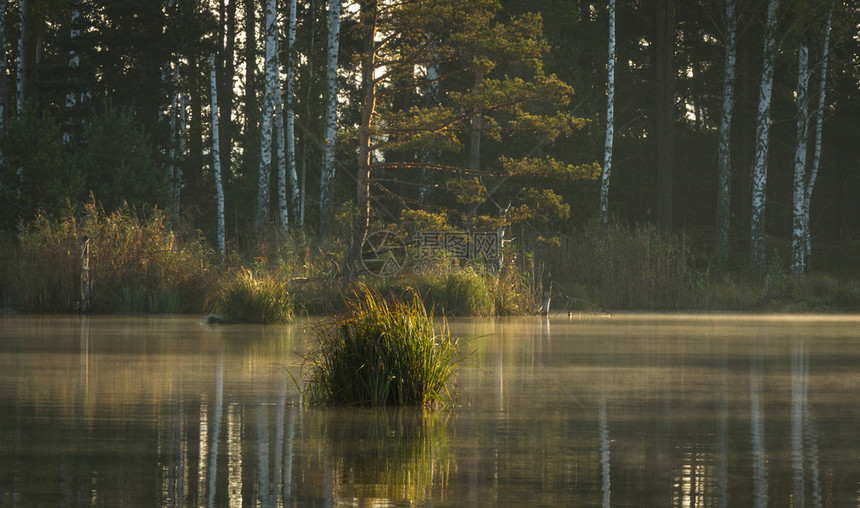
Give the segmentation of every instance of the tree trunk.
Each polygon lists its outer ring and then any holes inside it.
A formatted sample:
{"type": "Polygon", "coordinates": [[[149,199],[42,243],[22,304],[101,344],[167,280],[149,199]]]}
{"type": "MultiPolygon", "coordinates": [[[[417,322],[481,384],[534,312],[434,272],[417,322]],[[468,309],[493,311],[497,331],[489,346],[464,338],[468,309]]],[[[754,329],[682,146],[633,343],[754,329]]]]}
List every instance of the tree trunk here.
{"type": "Polygon", "coordinates": [[[361,122],[359,130],[359,147],[356,202],[359,214],[354,221],[351,242],[344,265],[342,282],[345,288],[357,271],[356,264],[360,258],[361,248],[367,234],[370,222],[370,194],[372,143],[371,131],[376,107],[376,83],[374,73],[376,65],[376,36],[378,12],[378,0],[366,0],[361,3],[361,12],[365,30],[364,39],[364,58],[362,62],[362,88],[364,92],[364,99],[361,122]]]}
{"type": "Polygon", "coordinates": [[[810,206],[811,197],[820,166],[823,126],[823,115],[826,105],[825,101],[827,74],[827,63],[829,55],[829,47],[832,19],[835,2],[831,2],[825,26],[820,66],[819,87],[818,105],[815,112],[814,152],[808,180],[805,188],[804,205],[804,249],[808,267],[811,256],[811,236],[809,224],[810,206]]]}
{"type": "Polygon", "coordinates": [[[280,67],[277,48],[276,46],[275,57],[277,78],[277,82],[273,90],[274,96],[274,107],[273,111],[275,123],[275,128],[277,144],[277,163],[278,185],[278,205],[280,228],[281,232],[285,234],[288,232],[289,224],[289,213],[286,187],[287,159],[285,147],[285,141],[286,135],[284,121],[284,112],[280,81],[279,77],[280,73],[280,67]]]}
{"type": "Polygon", "coordinates": [[[217,67],[214,53],[210,55],[210,77],[211,99],[212,131],[212,144],[214,180],[216,193],[217,235],[217,246],[219,255],[223,260],[225,256],[225,227],[224,204],[224,195],[221,176],[220,140],[219,131],[219,117],[216,73],[217,67]]]}
{"type": "MultiPolygon", "coordinates": [[[[472,173],[480,171],[480,147],[481,143],[483,122],[482,121],[482,112],[480,106],[476,105],[470,121],[470,142],[469,169],[472,173]]],[[[478,89],[482,86],[484,74],[482,70],[477,70],[474,79],[474,89],[478,89]]]]}
{"type": "MultiPolygon", "coordinates": [[[[426,71],[427,87],[425,99],[425,104],[429,109],[439,105],[439,66],[436,60],[436,56],[434,51],[434,61],[428,65],[426,71]]],[[[419,184],[419,203],[426,204],[429,200],[430,194],[430,190],[433,185],[433,171],[425,165],[421,170],[419,184]]],[[[438,162],[438,156],[435,149],[428,148],[423,151],[423,163],[428,164],[434,164],[438,162]]]]}
{"type": "Polygon", "coordinates": [[[76,76],[79,65],[79,57],[75,48],[75,40],[80,34],[80,0],[72,0],[70,4],[71,9],[70,24],[70,45],[68,66],[69,70],[69,77],[65,105],[65,128],[63,134],[63,143],[68,144],[71,140],[72,119],[73,111],[77,103],[76,80],[76,76]]]}
{"type": "Polygon", "coordinates": [[[731,204],[731,179],[732,175],[731,156],[731,137],[732,119],[734,107],[734,95],[736,56],[736,33],[735,0],[726,0],[725,55],[722,110],[719,131],[718,160],[719,166],[716,235],[716,256],[723,263],[728,262],[731,204]]]}
{"type": "Polygon", "coordinates": [[[764,272],[766,263],[765,242],[765,196],[767,177],[768,148],[771,111],[771,102],[775,54],[775,38],[777,19],[778,0],[769,0],[767,20],[764,41],[764,57],[763,61],[757,118],[756,140],[752,178],[751,235],[750,245],[751,251],[751,265],[754,270],[764,272]]]}
{"type": "Polygon", "coordinates": [[[173,209],[175,219],[179,219],[180,205],[180,190],[181,180],[177,177],[181,173],[177,159],[178,129],[178,121],[180,101],[179,80],[179,66],[173,62],[173,68],[171,86],[173,87],[171,105],[169,111],[169,167],[168,171],[169,181],[169,187],[171,195],[171,205],[173,209]]]}
{"type": "Polygon", "coordinates": [[[616,17],[615,0],[609,0],[609,25],[607,75],[607,104],[604,161],[601,183],[599,218],[601,229],[605,230],[608,224],[608,212],[609,190],[613,151],[614,131],[614,117],[615,69],[616,56],[615,41],[615,27],[616,17]]]}
{"type": "Polygon", "coordinates": [[[205,163],[203,154],[204,142],[203,124],[204,120],[204,98],[202,92],[205,88],[202,81],[206,73],[201,69],[201,65],[197,57],[189,54],[188,58],[189,64],[189,87],[192,92],[189,94],[188,145],[187,163],[185,166],[186,180],[189,188],[187,194],[193,195],[192,200],[200,196],[206,195],[207,189],[202,186],[202,173],[201,169],[205,163]]]}
{"type": "MultiPolygon", "coordinates": [[[[0,51],[0,134],[4,133],[8,124],[8,64],[6,51],[0,51]]],[[[0,47],[5,48],[7,36],[6,27],[6,10],[8,2],[4,2],[0,10],[0,47]]],[[[0,161],[2,161],[2,154],[0,154],[0,161]]]]}
{"type": "Polygon", "coordinates": [[[673,231],[673,173],[674,137],[673,126],[674,108],[674,69],[673,64],[674,42],[674,0],[657,0],[657,11],[655,45],[655,85],[656,91],[655,110],[656,130],[655,134],[656,146],[656,201],[655,205],[657,225],[665,235],[673,231]]]}
{"type": "Polygon", "coordinates": [[[277,53],[277,41],[276,0],[266,0],[266,50],[265,83],[261,123],[260,144],[260,156],[257,191],[257,203],[255,217],[255,224],[258,230],[262,230],[268,221],[269,199],[269,190],[271,170],[272,150],[272,124],[275,107],[275,88],[278,84],[277,53]]]}
{"type": "Polygon", "coordinates": [[[244,105],[245,109],[244,136],[244,147],[246,164],[249,172],[257,165],[259,156],[256,143],[258,136],[258,120],[259,116],[257,100],[256,69],[257,62],[255,19],[256,15],[255,8],[257,2],[253,0],[245,0],[244,6],[245,16],[245,84],[244,105]]]}
{"type": "Polygon", "coordinates": [[[19,118],[23,113],[27,97],[28,89],[28,84],[27,79],[30,72],[30,61],[27,45],[29,35],[28,30],[29,4],[28,0],[18,0],[19,16],[18,62],[17,63],[17,114],[19,118]]]}
{"type": "MultiPolygon", "coordinates": [[[[313,95],[314,69],[313,48],[315,48],[316,20],[316,4],[315,0],[310,0],[309,5],[309,31],[310,35],[309,46],[310,50],[307,53],[307,75],[305,80],[308,84],[305,99],[305,122],[307,123],[311,117],[311,106],[313,95]]],[[[305,221],[306,199],[307,169],[310,157],[312,146],[310,136],[306,133],[303,137],[303,144],[301,170],[301,181],[299,211],[299,226],[304,229],[305,221]]]]}
{"type": "MultiPolygon", "coordinates": [[[[232,149],[233,137],[233,127],[232,112],[234,88],[233,83],[235,70],[234,56],[235,52],[237,0],[232,0],[224,7],[224,11],[221,15],[224,26],[225,36],[218,67],[218,83],[220,145],[225,152],[229,153],[232,149]]],[[[230,160],[226,159],[222,162],[229,166],[230,160]]]]}
{"type": "Polygon", "coordinates": [[[329,10],[327,54],[327,100],[325,118],[324,154],[320,188],[320,237],[327,237],[331,232],[334,212],[333,205],[333,191],[335,172],[335,143],[337,124],[337,96],[338,92],[337,77],[337,65],[339,45],[340,18],[341,8],[340,0],[329,0],[329,10]]]}
{"type": "Polygon", "coordinates": [[[286,113],[287,117],[286,132],[287,165],[290,179],[293,215],[294,219],[299,218],[299,188],[296,167],[295,120],[295,57],[297,0],[290,0],[288,32],[288,46],[286,96],[286,113]]]}
{"type": "Polygon", "coordinates": [[[804,213],[807,174],[806,167],[806,160],[808,144],[808,83],[809,79],[808,48],[806,44],[802,44],[798,51],[797,117],[796,146],[794,162],[793,215],[792,254],[791,272],[795,276],[800,276],[805,270],[804,213]]]}

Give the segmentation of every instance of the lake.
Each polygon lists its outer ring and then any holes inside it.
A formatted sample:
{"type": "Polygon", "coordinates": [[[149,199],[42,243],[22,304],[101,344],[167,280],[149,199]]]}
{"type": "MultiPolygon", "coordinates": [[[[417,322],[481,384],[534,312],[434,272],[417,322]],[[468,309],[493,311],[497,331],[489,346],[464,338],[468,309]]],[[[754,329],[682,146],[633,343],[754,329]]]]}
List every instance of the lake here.
{"type": "Polygon", "coordinates": [[[632,315],[605,317],[531,317],[451,320],[451,328],[467,355],[453,390],[456,405],[442,410],[317,408],[301,406],[299,363],[312,334],[309,320],[286,326],[205,325],[195,316],[137,317],[13,315],[0,318],[0,505],[7,506],[529,506],[860,506],[860,316],[788,316],[632,315]]]}

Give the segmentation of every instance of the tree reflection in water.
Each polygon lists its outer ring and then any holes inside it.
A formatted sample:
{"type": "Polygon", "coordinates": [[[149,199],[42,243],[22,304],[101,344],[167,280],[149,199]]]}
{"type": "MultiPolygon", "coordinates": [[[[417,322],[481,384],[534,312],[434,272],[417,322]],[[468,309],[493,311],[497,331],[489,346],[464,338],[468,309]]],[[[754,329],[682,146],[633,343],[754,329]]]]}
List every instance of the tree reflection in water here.
{"type": "Polygon", "coordinates": [[[472,354],[457,387],[459,405],[446,411],[309,408],[291,404],[298,392],[282,370],[303,348],[303,336],[297,327],[206,327],[184,318],[92,317],[14,317],[0,319],[0,501],[3,506],[63,505],[232,506],[260,505],[411,504],[599,505],[716,506],[852,505],[856,501],[860,411],[856,403],[860,381],[860,319],[844,317],[795,318],[629,317],[577,322],[537,319],[465,320],[453,323],[472,354]]]}

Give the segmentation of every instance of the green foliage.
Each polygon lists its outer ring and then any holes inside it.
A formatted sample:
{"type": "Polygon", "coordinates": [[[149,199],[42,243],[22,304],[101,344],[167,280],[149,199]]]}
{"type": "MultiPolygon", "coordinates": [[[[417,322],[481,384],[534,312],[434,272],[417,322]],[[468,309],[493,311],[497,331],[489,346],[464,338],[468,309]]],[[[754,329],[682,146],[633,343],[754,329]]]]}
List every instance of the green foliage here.
{"type": "Polygon", "coordinates": [[[450,395],[447,384],[455,373],[457,344],[444,322],[438,331],[417,295],[410,301],[386,301],[377,292],[364,288],[348,302],[348,313],[323,325],[316,335],[305,363],[307,370],[307,391],[310,401],[315,404],[368,406],[411,405],[429,406],[441,402],[450,395]]]}
{"type": "Polygon", "coordinates": [[[9,127],[0,140],[0,149],[3,155],[0,173],[0,225],[11,226],[19,219],[30,220],[39,211],[52,215],[62,213],[66,202],[78,203],[85,201],[90,193],[99,196],[105,208],[112,211],[127,203],[134,207],[151,206],[163,201],[165,173],[159,165],[154,146],[140,127],[128,114],[112,107],[108,101],[85,121],[82,133],[68,144],[63,144],[63,131],[59,123],[50,115],[37,116],[29,107],[22,116],[11,121],[9,127]]]}
{"type": "Polygon", "coordinates": [[[248,270],[241,270],[234,276],[229,278],[220,292],[213,306],[215,312],[221,315],[228,322],[237,322],[267,324],[281,324],[289,322],[293,315],[293,301],[283,282],[273,277],[267,276],[255,276],[248,270]]]}
{"type": "Polygon", "coordinates": [[[114,107],[108,101],[90,117],[85,124],[81,142],[75,145],[77,164],[81,167],[86,179],[86,190],[100,197],[105,208],[112,211],[126,203],[137,208],[164,202],[166,187],[166,173],[160,165],[153,145],[141,126],[134,121],[130,114],[114,107]]]}
{"type": "Polygon", "coordinates": [[[577,165],[565,163],[547,156],[542,159],[532,158],[513,159],[502,155],[499,159],[503,172],[510,175],[530,178],[539,177],[546,178],[550,177],[560,180],[576,181],[581,180],[596,180],[600,177],[601,171],[600,165],[596,163],[577,165]]]}
{"type": "Polygon", "coordinates": [[[495,300],[492,292],[490,280],[492,276],[481,275],[471,268],[460,268],[454,267],[443,271],[428,271],[417,275],[415,282],[416,288],[423,295],[425,303],[431,308],[446,315],[475,316],[486,316],[494,314],[495,300]]]}
{"type": "Polygon", "coordinates": [[[85,198],[86,178],[74,153],[62,144],[62,132],[59,124],[49,114],[37,115],[33,108],[27,108],[22,115],[11,120],[7,129],[0,139],[0,151],[3,155],[0,164],[0,226],[13,227],[20,218],[31,219],[40,209],[53,213],[61,210],[68,199],[77,202],[85,198]]]}

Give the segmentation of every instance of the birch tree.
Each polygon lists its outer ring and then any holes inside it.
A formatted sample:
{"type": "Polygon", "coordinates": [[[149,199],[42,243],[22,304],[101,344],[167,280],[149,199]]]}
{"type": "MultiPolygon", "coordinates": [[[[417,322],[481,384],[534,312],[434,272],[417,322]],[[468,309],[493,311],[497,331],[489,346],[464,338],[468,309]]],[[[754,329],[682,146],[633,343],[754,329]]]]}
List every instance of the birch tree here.
{"type": "Polygon", "coordinates": [[[615,38],[615,26],[616,4],[615,0],[609,0],[609,27],[608,60],[607,67],[608,71],[607,84],[607,104],[604,161],[601,182],[599,219],[601,228],[605,230],[608,224],[608,207],[610,178],[612,166],[613,145],[614,137],[614,101],[615,85],[614,81],[616,57],[615,38]]]}
{"type": "Polygon", "coordinates": [[[286,132],[287,168],[289,173],[292,195],[293,218],[298,218],[300,197],[296,166],[295,123],[295,81],[296,77],[295,70],[296,65],[295,56],[296,33],[297,21],[297,0],[290,0],[288,30],[288,49],[287,68],[286,93],[286,132]]]}
{"type": "Polygon", "coordinates": [[[216,61],[214,53],[209,56],[210,64],[211,111],[212,123],[212,128],[211,132],[212,140],[213,167],[216,196],[217,232],[217,245],[219,256],[223,259],[225,255],[225,228],[224,205],[224,196],[221,175],[219,124],[216,70],[216,61]]]}
{"type": "Polygon", "coordinates": [[[337,97],[338,93],[337,76],[341,5],[339,0],[329,0],[328,36],[327,47],[327,99],[325,115],[325,129],[323,153],[323,163],[320,187],[320,236],[324,237],[330,235],[333,219],[333,188],[335,172],[335,141],[337,125],[337,97]]]}
{"type": "Polygon", "coordinates": [[[796,106],[797,110],[797,120],[794,165],[792,254],[791,272],[797,277],[805,271],[804,218],[804,213],[806,198],[806,159],[808,147],[808,85],[809,77],[808,48],[807,44],[801,44],[798,53],[798,78],[796,106]]]}
{"type": "Polygon", "coordinates": [[[723,88],[723,95],[719,133],[718,155],[719,171],[716,235],[716,255],[722,262],[726,262],[728,258],[729,242],[731,187],[731,132],[734,101],[735,68],[736,62],[736,33],[735,0],[726,0],[725,53],[723,88]]]}
{"type": "Polygon", "coordinates": [[[751,253],[751,264],[754,269],[760,272],[764,272],[765,264],[765,194],[767,178],[767,166],[773,80],[775,53],[775,37],[777,25],[777,11],[780,0],[769,0],[768,5],[764,41],[764,55],[762,69],[758,109],[757,113],[755,151],[752,175],[751,237],[750,241],[751,253]]]}
{"type": "Polygon", "coordinates": [[[811,255],[811,237],[809,225],[809,214],[811,197],[820,167],[823,127],[823,113],[824,115],[827,78],[827,66],[829,55],[829,47],[833,12],[835,4],[835,0],[830,3],[825,25],[820,65],[818,104],[815,113],[815,123],[813,159],[807,184],[805,189],[804,204],[804,240],[805,256],[808,261],[811,255]]]}
{"type": "Polygon", "coordinates": [[[266,51],[265,84],[261,122],[260,145],[260,159],[258,177],[255,223],[258,230],[263,228],[268,220],[269,194],[272,154],[272,124],[275,107],[275,88],[278,84],[277,53],[277,39],[276,0],[267,0],[266,7],[266,51]]]}
{"type": "MultiPolygon", "coordinates": [[[[270,39],[274,47],[273,53],[274,63],[274,82],[270,84],[273,95],[273,107],[271,113],[274,117],[275,131],[277,144],[278,205],[280,229],[282,233],[287,233],[289,226],[289,216],[286,195],[286,166],[285,141],[285,129],[283,115],[283,103],[281,90],[279,52],[279,26],[277,22],[277,14],[274,8],[274,37],[270,39]]],[[[267,65],[267,78],[269,69],[267,65]]]]}

